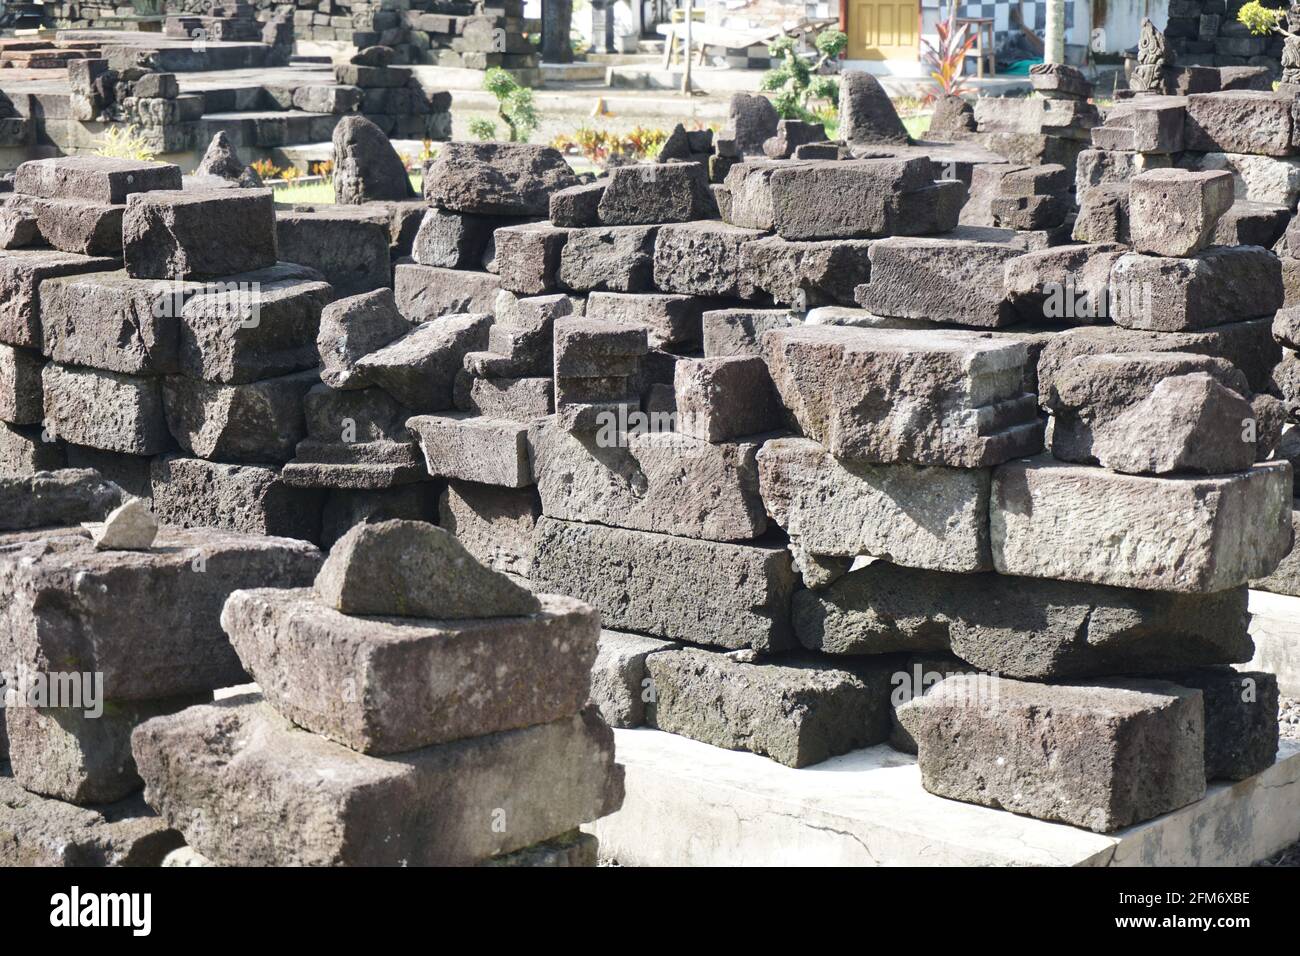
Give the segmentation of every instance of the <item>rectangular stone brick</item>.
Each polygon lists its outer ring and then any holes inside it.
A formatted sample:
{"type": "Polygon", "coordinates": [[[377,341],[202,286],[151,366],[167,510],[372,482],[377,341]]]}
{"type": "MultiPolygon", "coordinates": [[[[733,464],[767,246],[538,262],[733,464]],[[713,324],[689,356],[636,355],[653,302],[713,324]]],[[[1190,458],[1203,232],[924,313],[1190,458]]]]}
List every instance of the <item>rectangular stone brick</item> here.
{"type": "Polygon", "coordinates": [[[793,646],[789,604],[797,581],[787,550],[764,545],[722,543],[545,518],[538,522],[533,584],[537,590],[568,594],[590,603],[601,612],[604,626],[650,634],[662,638],[730,649],[750,647],[763,652],[793,646]]]}

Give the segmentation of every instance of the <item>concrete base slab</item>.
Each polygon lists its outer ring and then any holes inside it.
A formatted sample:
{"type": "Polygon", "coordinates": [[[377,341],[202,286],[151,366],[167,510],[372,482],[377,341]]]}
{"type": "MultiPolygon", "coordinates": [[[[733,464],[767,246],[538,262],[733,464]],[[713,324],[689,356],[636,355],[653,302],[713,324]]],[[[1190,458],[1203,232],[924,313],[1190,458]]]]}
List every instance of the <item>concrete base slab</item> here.
{"type": "Polygon", "coordinates": [[[1248,608],[1252,616],[1249,631],[1255,643],[1256,651],[1254,658],[1241,669],[1269,671],[1277,675],[1280,693],[1284,696],[1300,698],[1300,598],[1250,589],[1248,608]]]}
{"type": "Polygon", "coordinates": [[[1246,866],[1294,842],[1300,832],[1300,741],[1283,740],[1277,762],[1267,771],[1235,784],[1212,784],[1205,798],[1173,813],[1111,834],[1100,834],[933,796],[922,789],[915,758],[880,744],[797,771],[749,753],[727,751],[651,729],[615,730],[616,759],[626,767],[626,796],[621,810],[586,827],[598,837],[602,858],[626,865],[684,866],[745,865],[975,866],[980,865],[1070,866],[1246,866]]]}

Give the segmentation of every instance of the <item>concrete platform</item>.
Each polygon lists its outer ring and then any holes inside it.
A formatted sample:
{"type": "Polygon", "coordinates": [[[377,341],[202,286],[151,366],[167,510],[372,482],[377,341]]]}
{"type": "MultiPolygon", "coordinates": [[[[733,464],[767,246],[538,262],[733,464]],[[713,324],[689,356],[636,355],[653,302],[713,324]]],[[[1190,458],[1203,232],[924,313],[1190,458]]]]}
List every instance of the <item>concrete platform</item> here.
{"type": "Polygon", "coordinates": [[[1293,843],[1300,834],[1300,744],[1285,739],[1274,767],[1237,784],[1214,784],[1201,802],[1114,834],[1101,834],[944,799],[924,792],[915,759],[881,744],[796,771],[752,754],[727,751],[656,730],[615,730],[617,760],[626,766],[626,797],[622,810],[587,827],[599,838],[601,857],[626,865],[762,865],[961,866],[986,865],[1091,866],[1246,866],[1293,843]]]}
{"type": "Polygon", "coordinates": [[[1300,598],[1250,589],[1248,608],[1252,615],[1250,633],[1256,644],[1256,655],[1244,669],[1269,671],[1277,674],[1280,692],[1286,697],[1300,698],[1300,598]]]}

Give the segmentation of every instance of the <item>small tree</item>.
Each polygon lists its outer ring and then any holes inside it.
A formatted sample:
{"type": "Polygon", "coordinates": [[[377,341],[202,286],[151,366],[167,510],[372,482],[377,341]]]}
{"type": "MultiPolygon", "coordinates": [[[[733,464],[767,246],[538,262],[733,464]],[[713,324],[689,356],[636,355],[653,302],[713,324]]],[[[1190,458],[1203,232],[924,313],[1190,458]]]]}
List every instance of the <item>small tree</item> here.
{"type": "Polygon", "coordinates": [[[819,55],[815,62],[797,51],[794,37],[782,36],[769,45],[769,55],[780,63],[763,75],[761,89],[774,92],[773,105],[781,117],[816,122],[821,121],[810,105],[821,99],[834,107],[838,107],[838,83],[835,77],[822,74],[822,70],[829,61],[838,57],[847,48],[847,35],[840,30],[828,29],[817,35],[813,43],[819,55]]]}
{"type": "MultiPolygon", "coordinates": [[[[532,133],[540,126],[540,118],[534,104],[532,90],[522,86],[506,71],[498,67],[487,69],[484,78],[484,89],[493,94],[498,103],[498,116],[508,129],[508,142],[527,142],[532,133]]],[[[470,133],[483,140],[494,139],[497,134],[496,123],[484,118],[478,118],[470,123],[470,133]]]]}
{"type": "Polygon", "coordinates": [[[1283,10],[1266,7],[1258,0],[1251,0],[1240,8],[1237,15],[1238,21],[1247,27],[1252,35],[1265,35],[1274,31],[1284,34],[1288,32],[1279,25],[1287,13],[1283,10]]]}

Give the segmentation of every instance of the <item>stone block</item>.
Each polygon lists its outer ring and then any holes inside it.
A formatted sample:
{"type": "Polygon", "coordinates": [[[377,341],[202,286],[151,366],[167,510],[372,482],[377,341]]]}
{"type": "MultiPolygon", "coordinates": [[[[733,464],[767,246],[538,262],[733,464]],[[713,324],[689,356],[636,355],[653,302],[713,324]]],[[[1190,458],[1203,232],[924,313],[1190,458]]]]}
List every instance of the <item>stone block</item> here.
{"type": "Polygon", "coordinates": [[[595,611],[577,601],[557,596],[543,596],[540,610],[533,615],[448,622],[415,618],[357,618],[321,605],[312,590],[259,589],[233,592],[222,613],[222,623],[245,666],[275,710],[299,726],[365,754],[390,754],[554,721],[577,714],[586,700],[599,627],[595,611]],[[447,680],[428,680],[430,674],[446,675],[447,680]]]}
{"type": "Polygon", "coordinates": [[[360,359],[400,338],[411,330],[411,323],[399,313],[392,291],[386,288],[338,299],[325,306],[321,311],[316,345],[321,365],[321,378],[323,383],[333,389],[359,389],[373,384],[368,375],[356,367],[360,359]]]}
{"type": "Polygon", "coordinates": [[[787,550],[765,545],[722,543],[545,518],[538,520],[533,583],[538,590],[569,594],[597,607],[605,626],[726,649],[749,647],[761,652],[791,647],[790,602],[797,580],[787,550]]]}
{"type": "Polygon", "coordinates": [[[354,366],[363,379],[385,390],[399,402],[418,414],[454,408],[453,388],[466,354],[486,347],[491,316],[486,314],[442,315],[419,325],[402,337],[358,359],[354,366]]]}
{"type": "Polygon", "coordinates": [[[760,356],[762,352],[760,342],[763,333],[770,330],[789,328],[799,323],[788,309],[722,309],[704,312],[701,317],[704,355],[709,358],[736,356],[760,356]]]}
{"type": "Polygon", "coordinates": [[[1180,594],[985,573],[963,574],[903,567],[882,560],[841,576],[825,589],[799,591],[794,598],[794,625],[800,642],[811,650],[840,655],[949,651],[979,670],[1021,679],[1048,680],[1157,673],[1172,666],[1241,663],[1253,654],[1245,589],[1240,586],[1206,594],[1180,594]]]}
{"type": "Polygon", "coordinates": [[[548,147],[516,143],[464,143],[448,143],[440,147],[437,159],[426,166],[423,182],[424,197],[435,207],[458,212],[489,215],[547,217],[549,210],[549,198],[552,193],[577,184],[577,178],[559,152],[548,147]]]}
{"type": "Polygon", "coordinates": [[[122,229],[124,206],[101,203],[80,199],[36,199],[32,204],[41,236],[50,246],[61,251],[83,255],[121,257],[122,252],[122,229]]]}
{"type": "Polygon", "coordinates": [[[130,195],[122,225],[123,253],[128,274],[136,278],[173,279],[212,279],[270,267],[277,262],[276,225],[273,200],[270,189],[225,189],[206,191],[155,191],[130,195]],[[230,236],[240,236],[239,242],[230,242],[230,236]]]}
{"type": "Polygon", "coordinates": [[[560,257],[559,280],[562,286],[575,292],[602,291],[633,293],[648,292],[654,288],[653,276],[655,244],[658,226],[616,226],[572,229],[560,257]]]}
{"type": "Polygon", "coordinates": [[[39,349],[42,345],[40,286],[49,278],[84,273],[102,272],[115,268],[117,264],[110,258],[85,256],[44,249],[6,250],[0,257],[0,343],[39,349]]]}
{"type": "Polygon", "coordinates": [[[1162,256],[1185,257],[1194,255],[1210,245],[1219,219],[1233,205],[1234,191],[1232,175],[1225,172],[1208,172],[1194,173],[1179,169],[1145,171],[1130,180],[1130,234],[1136,252],[1162,256]]]}
{"type": "Polygon", "coordinates": [[[690,345],[702,341],[702,311],[709,307],[709,301],[692,295],[677,294],[593,292],[587,297],[586,318],[612,324],[640,324],[646,328],[649,345],[659,348],[690,345]]]}
{"type": "Polygon", "coordinates": [[[955,675],[898,710],[900,720],[917,741],[923,787],[933,794],[1107,833],[1176,809],[1204,797],[1204,727],[1201,692],[1160,681],[1114,680],[1095,686],[1043,685],[977,675],[955,675]]]}
{"type": "Polygon", "coordinates": [[[312,211],[278,210],[275,225],[276,240],[280,258],[318,271],[333,288],[337,296],[350,296],[392,285],[393,271],[390,262],[390,235],[388,217],[365,206],[336,205],[323,207],[312,211]]]}
{"type": "Polygon", "coordinates": [[[489,313],[493,311],[496,298],[502,288],[500,279],[491,273],[444,269],[408,263],[398,263],[394,270],[394,292],[399,312],[413,323],[420,323],[445,315],[463,313],[489,313]]]}
{"type": "Polygon", "coordinates": [[[755,752],[791,767],[806,767],[846,752],[884,741],[890,732],[890,674],[898,665],[878,662],[835,667],[818,660],[781,658],[778,662],[742,662],[715,651],[684,649],[651,654],[645,662],[654,690],[653,726],[722,748],[755,752]]]}
{"type": "Polygon", "coordinates": [[[791,241],[773,235],[746,243],[740,248],[741,268],[752,276],[753,286],[771,296],[775,303],[790,305],[797,311],[828,304],[853,305],[855,287],[868,281],[871,273],[870,240],[812,241],[791,241]]]}
{"type": "Polygon", "coordinates": [[[8,758],[14,778],[29,792],[79,805],[109,804],[129,796],[143,786],[129,747],[132,729],[144,720],[212,700],[210,691],[167,699],[116,702],[99,700],[95,708],[8,706],[0,716],[5,723],[9,744],[8,758]]]}
{"type": "Polygon", "coordinates": [[[284,483],[276,469],[262,465],[224,464],[191,457],[165,455],[153,459],[151,465],[152,509],[161,522],[183,528],[216,528],[232,532],[288,537],[317,542],[320,538],[323,497],[320,492],[292,487],[284,483]]]}
{"type": "Polygon", "coordinates": [[[648,432],[619,435],[611,428],[592,434],[572,434],[555,418],[534,423],[528,431],[532,473],[537,479],[543,514],[554,518],[713,540],[743,540],[760,536],[768,525],[759,493],[755,456],[760,446],[754,441],[713,444],[670,432],[648,432]]]}
{"type": "Polygon", "coordinates": [[[674,384],[677,419],[676,431],[685,436],[711,442],[721,442],[778,429],[783,425],[784,415],[765,363],[759,356],[735,356],[723,358],[688,359],[676,363],[674,384]]]}
{"type": "Polygon", "coordinates": [[[784,405],[803,434],[825,445],[836,458],[869,463],[905,463],[980,468],[1039,450],[1043,439],[1034,397],[1022,392],[1029,355],[1026,344],[964,331],[913,332],[908,330],[807,326],[768,332],[763,337],[764,356],[784,405]]]}
{"type": "Polygon", "coordinates": [[[123,204],[131,194],[156,190],[180,190],[182,185],[181,168],[169,163],[90,156],[68,156],[22,163],[15,175],[14,188],[16,192],[49,199],[78,199],[105,204],[123,204]]]}
{"type": "Polygon", "coordinates": [[[621,226],[678,223],[712,218],[717,212],[704,166],[700,163],[686,162],[682,163],[640,163],[611,168],[606,186],[597,208],[598,219],[605,226],[621,226]]]}
{"type": "Polygon", "coordinates": [[[9,773],[0,775],[0,826],[8,837],[0,849],[0,865],[18,867],[54,867],[159,866],[166,855],[183,844],[183,838],[155,813],[138,794],[105,806],[81,808],[61,800],[44,797],[28,792],[9,773]]]}
{"type": "Polygon", "coordinates": [[[876,315],[929,320],[982,328],[994,328],[1012,323],[1018,318],[1006,298],[1001,281],[989,281],[989,276],[1000,276],[1006,263],[1022,252],[1009,244],[932,238],[893,237],[873,243],[870,252],[872,281],[856,290],[857,303],[876,315]]]}
{"type": "Polygon", "coordinates": [[[1214,93],[1199,93],[1188,96],[1186,101],[1185,146],[1189,151],[1247,153],[1269,156],[1285,156],[1293,153],[1291,98],[1283,94],[1249,90],[1234,90],[1214,93]]]}
{"type": "Polygon", "coordinates": [[[303,405],[306,394],[320,380],[314,370],[244,384],[228,385],[201,381],[181,376],[170,376],[164,380],[162,389],[168,429],[182,448],[198,457],[217,461],[263,463],[285,462],[293,458],[295,445],[306,435],[303,405]]]}
{"type": "Polygon", "coordinates": [[[0,344],[0,421],[12,424],[37,424],[43,420],[43,397],[41,376],[44,360],[39,352],[0,344]]]}
{"type": "Polygon", "coordinates": [[[544,725],[426,748],[390,760],[356,753],[331,741],[298,731],[258,698],[243,697],[149,721],[136,730],[132,744],[146,787],[146,797],[198,852],[223,865],[463,865],[533,845],[617,809],[623,798],[622,775],[614,762],[612,733],[592,710],[544,725]],[[507,827],[491,827],[492,813],[504,811],[507,827]],[[301,826],[285,828],[285,819],[304,821],[301,826]]]}
{"type": "Polygon", "coordinates": [[[1186,259],[1130,253],[1117,260],[1111,271],[1112,316],[1116,324],[1126,328],[1168,332],[1190,331],[1272,314],[1283,305],[1284,299],[1280,265],[1276,256],[1262,247],[1216,247],[1186,259]]]}
{"type": "Polygon", "coordinates": [[[157,379],[49,363],[42,370],[45,424],[49,433],[66,441],[98,449],[136,455],[153,455],[165,450],[170,445],[162,392],[157,379]]]}
{"type": "Polygon", "coordinates": [[[1236,586],[1271,573],[1291,547],[1291,468],[1288,462],[1256,464],[1246,472],[1231,475],[1177,478],[1119,475],[1103,469],[1039,459],[1007,463],[994,471],[990,516],[990,529],[994,566],[999,573],[1190,593],[1206,593],[1236,586]],[[1171,523],[1169,515],[1183,516],[1171,523]]]}
{"type": "Polygon", "coordinates": [[[477,560],[494,570],[526,578],[530,576],[533,562],[535,525],[542,512],[536,493],[530,488],[516,489],[498,487],[451,479],[439,499],[438,524],[454,535],[477,560]]]}
{"type": "Polygon", "coordinates": [[[8,532],[45,527],[65,527],[87,521],[100,521],[124,501],[123,490],[91,469],[62,469],[28,476],[0,474],[0,531],[8,532]]]}
{"type": "Polygon", "coordinates": [[[494,232],[495,264],[502,288],[520,295],[541,295],[557,288],[562,254],[569,232],[544,223],[530,223],[522,225],[501,227],[494,232]]]}
{"type": "Polygon", "coordinates": [[[961,572],[988,570],[992,567],[987,528],[990,476],[988,469],[959,469],[902,464],[870,465],[837,459],[816,442],[805,438],[779,438],[767,441],[758,453],[760,491],[767,511],[802,551],[813,555],[835,557],[873,556],[907,566],[961,572]]]}
{"type": "Polygon", "coordinates": [[[746,242],[763,237],[761,231],[743,228],[718,221],[703,221],[666,225],[660,228],[655,242],[654,265],[654,284],[663,291],[670,293],[746,299],[755,297],[757,292],[750,273],[742,267],[741,251],[746,242]]]}
{"type": "Polygon", "coordinates": [[[1201,691],[1204,705],[1205,740],[1205,769],[1207,780],[1245,780],[1265,771],[1274,764],[1278,754],[1279,735],[1278,718],[1278,677],[1272,673],[1221,668],[1206,668],[1161,675],[1174,683],[1201,691]]]}
{"type": "Polygon", "coordinates": [[[7,595],[9,632],[2,648],[8,663],[32,671],[59,671],[74,661],[79,671],[102,673],[105,698],[115,701],[145,700],[189,694],[242,683],[245,672],[219,625],[220,610],[231,590],[253,586],[301,587],[311,583],[322,560],[316,547],[304,542],[202,529],[188,530],[163,527],[149,551],[99,551],[81,529],[10,545],[0,557],[0,589],[7,595]]]}
{"type": "Polygon", "coordinates": [[[646,723],[648,713],[653,713],[654,694],[646,663],[651,654],[680,647],[677,643],[637,634],[601,629],[597,644],[597,652],[591,675],[590,699],[598,708],[603,719],[612,727],[640,727],[646,723]]]}
{"type": "Polygon", "coordinates": [[[430,475],[511,488],[521,488],[533,484],[527,449],[527,426],[521,423],[455,413],[443,415],[422,415],[411,418],[407,424],[419,441],[430,475]]]}

